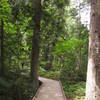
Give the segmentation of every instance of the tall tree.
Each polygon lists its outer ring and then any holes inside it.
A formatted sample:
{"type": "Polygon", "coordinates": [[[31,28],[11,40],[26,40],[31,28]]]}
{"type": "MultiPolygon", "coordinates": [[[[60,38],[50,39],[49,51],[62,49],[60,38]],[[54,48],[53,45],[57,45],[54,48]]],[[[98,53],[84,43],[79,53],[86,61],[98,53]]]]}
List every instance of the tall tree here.
{"type": "Polygon", "coordinates": [[[100,100],[100,0],[91,0],[91,26],[90,30],[89,43],[89,51],[88,66],[87,77],[86,92],[86,100],[100,100]]]}
{"type": "Polygon", "coordinates": [[[31,63],[31,79],[33,82],[33,87],[35,91],[37,89],[39,84],[38,79],[38,65],[39,51],[39,43],[40,31],[40,27],[41,13],[41,0],[33,0],[34,12],[33,20],[34,24],[34,34],[32,40],[32,52],[31,56],[32,54],[31,63]]]}
{"type": "Polygon", "coordinates": [[[2,18],[1,20],[0,33],[0,75],[3,75],[4,73],[4,23],[2,18]]]}

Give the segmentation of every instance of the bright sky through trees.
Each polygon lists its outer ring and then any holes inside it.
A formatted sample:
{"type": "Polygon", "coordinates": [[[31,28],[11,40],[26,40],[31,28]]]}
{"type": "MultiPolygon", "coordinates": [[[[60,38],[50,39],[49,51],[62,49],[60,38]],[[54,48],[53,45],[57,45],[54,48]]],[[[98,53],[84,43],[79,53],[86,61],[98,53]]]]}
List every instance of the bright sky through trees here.
{"type": "MultiPolygon", "coordinates": [[[[87,26],[89,30],[90,22],[90,6],[91,5],[87,4],[85,5],[84,6],[84,7],[80,9],[79,8],[80,12],[79,10],[81,18],[81,22],[86,26],[87,26]]],[[[83,0],[72,0],[72,5],[74,5],[78,8],[80,5],[81,2],[82,4],[83,0]]]]}

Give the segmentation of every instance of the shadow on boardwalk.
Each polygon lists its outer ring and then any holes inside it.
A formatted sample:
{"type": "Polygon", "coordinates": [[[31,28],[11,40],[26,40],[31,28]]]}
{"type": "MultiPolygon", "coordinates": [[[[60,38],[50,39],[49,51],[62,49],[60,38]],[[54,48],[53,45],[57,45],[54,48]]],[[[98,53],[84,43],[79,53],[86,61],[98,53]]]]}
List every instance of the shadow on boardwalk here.
{"type": "Polygon", "coordinates": [[[40,77],[39,80],[43,82],[43,83],[38,92],[36,95],[33,100],[66,100],[66,99],[63,92],[59,81],[54,80],[40,77]]]}

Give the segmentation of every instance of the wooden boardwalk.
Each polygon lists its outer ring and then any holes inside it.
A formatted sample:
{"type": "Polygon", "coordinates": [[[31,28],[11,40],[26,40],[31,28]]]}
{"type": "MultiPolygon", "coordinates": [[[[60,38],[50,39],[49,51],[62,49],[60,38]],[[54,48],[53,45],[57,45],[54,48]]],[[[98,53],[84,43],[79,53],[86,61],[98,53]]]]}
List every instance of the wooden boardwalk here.
{"type": "Polygon", "coordinates": [[[39,80],[43,82],[43,83],[38,91],[36,95],[33,99],[34,100],[66,100],[66,99],[63,92],[59,81],[57,81],[50,79],[43,78],[39,78],[39,80]]]}

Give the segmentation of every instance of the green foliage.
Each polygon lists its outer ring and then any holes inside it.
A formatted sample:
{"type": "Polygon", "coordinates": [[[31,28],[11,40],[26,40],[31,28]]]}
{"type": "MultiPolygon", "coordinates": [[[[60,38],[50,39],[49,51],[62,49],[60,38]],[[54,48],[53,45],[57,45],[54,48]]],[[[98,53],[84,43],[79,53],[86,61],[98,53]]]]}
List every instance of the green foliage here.
{"type": "Polygon", "coordinates": [[[9,3],[8,5],[8,0],[1,0],[0,3],[0,19],[3,18],[3,19],[6,18],[7,19],[8,14],[10,14],[11,9],[9,3]]]}
{"type": "MultiPolygon", "coordinates": [[[[85,89],[84,88],[85,84],[84,82],[80,82],[81,81],[85,80],[88,54],[88,31],[86,27],[79,21],[77,15],[78,13],[76,9],[72,7],[71,9],[68,7],[70,0],[43,0],[42,3],[42,14],[41,21],[40,26],[41,24],[40,43],[39,68],[39,72],[40,76],[58,80],[61,79],[64,87],[65,93],[77,99],[74,100],[79,100],[76,98],[81,98],[84,94],[85,89]],[[71,84],[64,82],[65,80],[71,83],[76,82],[80,83],[71,84]],[[49,66],[46,65],[49,64],[50,69],[47,71],[44,69],[49,66]]],[[[4,39],[3,43],[4,49],[4,63],[5,71],[6,75],[2,78],[0,76],[0,95],[2,91],[7,98],[5,99],[8,100],[30,100],[35,93],[33,93],[32,85],[30,81],[29,75],[30,69],[30,61],[32,54],[31,56],[32,35],[34,31],[34,24],[32,20],[34,13],[31,1],[26,4],[25,3],[25,2],[21,0],[20,3],[16,4],[15,6],[11,6],[8,2],[8,0],[1,0],[0,3],[0,25],[1,23],[1,18],[4,22],[4,39]],[[8,90],[10,92],[7,94],[8,90]]],[[[0,98],[0,100],[4,100],[1,97],[0,98]]]]}
{"type": "Polygon", "coordinates": [[[86,80],[86,74],[88,55],[88,33],[89,33],[86,27],[83,25],[78,17],[78,13],[75,7],[68,8],[63,6],[63,1],[64,0],[59,1],[59,2],[56,0],[56,6],[55,5],[52,5],[52,2],[46,3],[46,10],[44,9],[43,9],[45,17],[44,15],[43,17],[41,30],[43,30],[41,37],[42,38],[41,49],[41,56],[40,63],[41,63],[43,68],[42,68],[39,69],[40,76],[46,77],[48,78],[57,79],[62,81],[65,92],[68,97],[68,95],[74,98],[73,100],[83,100],[85,93],[85,82],[80,82],[86,80]],[[51,62],[53,67],[50,70],[46,71],[43,69],[46,65],[46,61],[47,63],[49,62],[49,58],[53,53],[53,61],[51,62]],[[56,39],[55,44],[52,50],[51,50],[53,41],[53,37],[54,38],[56,39]],[[53,6],[47,6],[49,4],[53,6]],[[56,10],[56,8],[57,6],[58,10],[56,10]],[[59,9],[62,8],[63,7],[63,10],[59,9]],[[66,13],[63,12],[66,11],[66,13]],[[45,22],[47,21],[48,23],[45,22]],[[61,19],[61,23],[60,21],[61,19]],[[55,33],[56,35],[54,35],[55,33]],[[41,60],[42,58],[42,62],[41,60]],[[52,16],[53,15],[55,16],[52,16]],[[52,51],[52,54],[51,52],[52,51]],[[47,55],[49,56],[46,56],[47,55]],[[45,63],[42,63],[43,62],[45,63]],[[67,83],[68,82],[70,83],[67,83]],[[56,36],[56,38],[55,37],[56,36]]]}
{"type": "MultiPolygon", "coordinates": [[[[59,57],[61,60],[61,64],[63,61],[63,64],[59,65],[61,70],[61,74],[60,76],[61,78],[66,80],[66,79],[71,81],[73,80],[74,82],[74,80],[78,81],[80,80],[84,80],[86,79],[85,75],[86,77],[87,60],[87,56],[88,52],[87,53],[88,49],[88,46],[85,46],[88,44],[88,40],[84,39],[79,39],[76,37],[71,37],[67,40],[62,42],[63,41],[61,41],[56,44],[56,48],[55,53],[54,51],[55,56],[59,57]],[[84,64],[84,61],[86,61],[86,64],[84,64]],[[70,75],[70,79],[69,77],[70,75]],[[85,47],[87,48],[84,48],[85,47]]],[[[56,61],[55,63],[57,63],[56,61]]]]}
{"type": "Polygon", "coordinates": [[[52,79],[57,80],[59,80],[60,75],[60,71],[54,71],[50,70],[52,71],[47,71],[42,68],[40,68],[39,73],[40,76],[52,79]]]}
{"type": "Polygon", "coordinates": [[[0,87],[5,88],[5,89],[11,86],[10,85],[8,82],[6,82],[8,81],[2,78],[0,78],[0,87]]]}
{"type": "MultiPolygon", "coordinates": [[[[30,55],[31,43],[29,42],[32,42],[31,39],[33,31],[33,29],[31,29],[31,25],[30,21],[32,20],[32,16],[30,12],[30,11],[28,11],[28,6],[30,5],[25,6],[24,3],[21,2],[21,6],[19,5],[13,6],[13,7],[9,4],[8,0],[1,0],[0,3],[0,37],[1,35],[1,19],[3,20],[4,24],[4,30],[3,28],[4,34],[3,44],[4,54],[4,62],[3,60],[4,65],[5,66],[3,66],[5,70],[4,71],[5,74],[2,78],[0,75],[0,100],[31,100],[33,96],[33,94],[35,94],[31,83],[30,80],[29,75],[30,59],[30,55]],[[26,77],[28,74],[28,78],[26,77]],[[25,10],[26,12],[22,11],[25,10]],[[29,12],[30,13],[30,17],[29,14],[29,12]]],[[[1,36],[0,38],[0,43],[1,41],[1,36]]],[[[33,7],[29,8],[32,9],[32,8],[33,7]]],[[[1,51],[1,47],[0,49],[1,51]]],[[[1,60],[0,62],[1,64],[1,60]]]]}
{"type": "Polygon", "coordinates": [[[65,91],[65,94],[71,98],[73,99],[71,100],[84,100],[85,98],[85,85],[86,83],[85,82],[71,83],[70,83],[63,81],[62,83],[64,91],[65,91]]]}
{"type": "Polygon", "coordinates": [[[30,81],[29,77],[24,75],[21,75],[21,72],[20,75],[17,71],[16,73],[8,73],[6,77],[7,78],[0,78],[0,98],[4,98],[4,100],[7,100],[5,99],[10,100],[31,100],[32,99],[34,94],[36,94],[32,91],[34,91],[33,88],[33,86],[31,82],[30,81]],[[3,97],[4,95],[5,97],[6,98],[3,97]]]}
{"type": "Polygon", "coordinates": [[[62,55],[65,54],[66,51],[66,56],[69,52],[69,54],[72,53],[76,53],[74,52],[78,50],[77,49],[81,46],[82,46],[84,41],[76,39],[77,38],[74,38],[70,39],[70,40],[59,43],[56,45],[56,49],[55,53],[58,54],[62,55]]]}
{"type": "MultiPolygon", "coordinates": [[[[35,93],[32,92],[34,91],[32,85],[32,84],[27,77],[26,79],[21,77],[21,78],[16,79],[16,80],[17,81],[13,82],[12,87],[13,88],[12,92],[12,96],[14,100],[18,100],[16,99],[20,100],[24,99],[25,100],[31,100],[35,94],[35,93]],[[28,80],[28,81],[27,82],[27,80],[28,80]]],[[[10,89],[10,91],[11,91],[11,90],[10,89]]]]}

